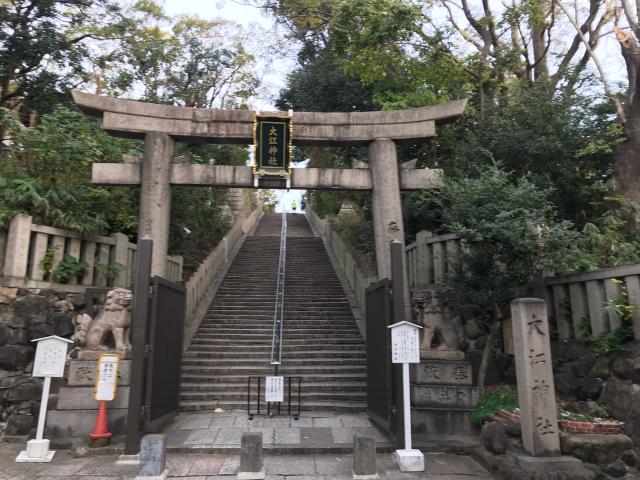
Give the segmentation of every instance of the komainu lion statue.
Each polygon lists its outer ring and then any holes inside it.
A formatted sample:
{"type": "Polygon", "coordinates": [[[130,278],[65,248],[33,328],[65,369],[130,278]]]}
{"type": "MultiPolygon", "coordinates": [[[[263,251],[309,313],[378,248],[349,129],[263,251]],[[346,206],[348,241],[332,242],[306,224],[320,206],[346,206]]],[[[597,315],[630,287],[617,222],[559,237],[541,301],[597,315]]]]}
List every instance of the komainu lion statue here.
{"type": "Polygon", "coordinates": [[[461,327],[455,319],[449,319],[446,310],[441,304],[438,293],[434,291],[427,291],[419,293],[414,293],[411,298],[414,321],[423,327],[423,334],[420,351],[423,358],[457,359],[464,356],[460,348],[460,342],[464,337],[461,327]]]}
{"type": "Polygon", "coordinates": [[[87,313],[77,315],[74,320],[76,327],[73,338],[82,350],[113,350],[109,343],[112,336],[115,349],[123,354],[129,352],[131,348],[129,337],[131,323],[130,308],[132,301],[132,290],[121,288],[115,288],[107,292],[104,306],[94,320],[87,313]]]}

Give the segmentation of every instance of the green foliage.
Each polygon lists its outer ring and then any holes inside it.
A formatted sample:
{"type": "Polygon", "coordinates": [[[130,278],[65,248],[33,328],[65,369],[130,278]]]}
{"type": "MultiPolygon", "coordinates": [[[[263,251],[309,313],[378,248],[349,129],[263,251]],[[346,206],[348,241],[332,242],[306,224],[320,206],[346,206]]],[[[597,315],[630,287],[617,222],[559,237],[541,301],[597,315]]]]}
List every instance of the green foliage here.
{"type": "Polygon", "coordinates": [[[45,254],[42,259],[40,265],[42,271],[44,277],[45,276],[51,273],[53,269],[53,266],[55,251],[58,247],[48,247],[45,252],[45,254]]]}
{"type": "Polygon", "coordinates": [[[340,235],[355,250],[351,252],[359,261],[359,263],[371,272],[376,272],[376,262],[372,220],[366,212],[358,208],[354,213],[341,215],[330,218],[331,225],[340,235]]]}
{"type": "Polygon", "coordinates": [[[562,246],[570,239],[568,223],[557,220],[553,206],[549,199],[550,192],[539,188],[525,177],[513,178],[506,171],[495,165],[478,168],[478,177],[448,180],[443,191],[424,195],[441,195],[446,206],[444,213],[445,224],[449,231],[460,235],[465,246],[448,280],[452,304],[464,318],[473,318],[489,320],[500,318],[512,299],[524,295],[530,286],[533,275],[548,266],[546,252],[562,246]]]}
{"type": "Polygon", "coordinates": [[[594,221],[586,223],[573,242],[565,248],[553,253],[556,272],[560,274],[594,270],[600,268],[639,263],[640,259],[640,207],[620,197],[604,197],[610,203],[610,208],[594,221]]]}
{"type": "Polygon", "coordinates": [[[604,200],[608,190],[603,186],[613,173],[613,151],[622,139],[619,128],[613,123],[610,110],[603,107],[603,99],[567,93],[554,94],[551,86],[542,82],[531,83],[514,81],[507,92],[479,110],[473,102],[467,107],[465,116],[458,122],[440,129],[433,148],[419,151],[425,165],[444,168],[445,175],[452,177],[472,175],[475,167],[481,164],[489,165],[497,162],[516,175],[526,177],[540,188],[551,191],[550,199],[557,207],[559,216],[580,225],[593,221],[607,209],[604,200]]]}
{"type": "Polygon", "coordinates": [[[65,284],[71,280],[83,275],[88,267],[87,263],[79,260],[69,255],[64,255],[63,258],[53,271],[51,277],[53,281],[65,284]]]}
{"type": "MultiPolygon", "coordinates": [[[[119,22],[119,6],[114,2],[103,0],[17,0],[13,1],[0,1],[0,106],[13,109],[28,118],[31,112],[49,113],[56,104],[63,101],[70,85],[79,85],[90,76],[93,65],[83,62],[90,57],[91,45],[113,32],[112,27],[119,22]]],[[[3,130],[0,126],[0,140],[4,139],[3,130]]]]}
{"type": "Polygon", "coordinates": [[[6,148],[0,151],[0,225],[6,225],[13,216],[20,213],[31,215],[35,223],[70,229],[83,233],[110,233],[117,231],[128,233],[135,230],[137,223],[134,198],[135,193],[130,189],[97,187],[90,184],[90,164],[94,162],[120,161],[123,153],[135,152],[139,145],[135,142],[114,138],[105,133],[96,121],[77,111],[59,106],[50,114],[43,116],[36,127],[23,127],[16,121],[16,117],[5,110],[2,116],[3,125],[11,129],[13,140],[6,148]]]}
{"type": "Polygon", "coordinates": [[[482,395],[477,405],[472,412],[472,420],[476,425],[481,425],[487,420],[489,416],[493,415],[502,409],[511,412],[518,408],[518,404],[517,393],[509,386],[497,389],[493,389],[488,391],[482,395]]]}
{"type": "Polygon", "coordinates": [[[116,262],[110,265],[99,261],[95,262],[95,269],[108,280],[113,280],[118,277],[119,274],[126,269],[126,266],[116,262]]]}

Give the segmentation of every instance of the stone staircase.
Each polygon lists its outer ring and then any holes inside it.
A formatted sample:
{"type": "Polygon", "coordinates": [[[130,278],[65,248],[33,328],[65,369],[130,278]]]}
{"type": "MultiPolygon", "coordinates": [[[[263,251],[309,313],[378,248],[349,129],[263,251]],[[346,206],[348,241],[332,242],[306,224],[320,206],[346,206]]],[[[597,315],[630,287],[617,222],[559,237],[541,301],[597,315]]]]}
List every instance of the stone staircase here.
{"type": "MultiPolygon", "coordinates": [[[[246,409],[247,376],[268,375],[273,373],[270,358],[281,218],[279,214],[265,214],[253,235],[246,240],[230,268],[207,314],[183,359],[181,397],[181,410],[246,409]]],[[[280,375],[302,376],[302,410],[322,410],[346,412],[364,411],[366,399],[366,364],[365,347],[341,286],[320,239],[313,235],[303,214],[288,214],[288,224],[283,355],[280,375]]]]}

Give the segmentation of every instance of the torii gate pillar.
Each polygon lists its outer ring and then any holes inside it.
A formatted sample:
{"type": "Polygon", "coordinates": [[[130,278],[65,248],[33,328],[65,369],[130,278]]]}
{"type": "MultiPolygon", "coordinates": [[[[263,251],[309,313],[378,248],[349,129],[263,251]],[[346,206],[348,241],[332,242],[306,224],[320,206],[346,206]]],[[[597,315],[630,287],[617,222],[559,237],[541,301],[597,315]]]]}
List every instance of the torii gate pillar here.
{"type": "Polygon", "coordinates": [[[399,176],[399,166],[397,160],[396,144],[393,140],[386,138],[374,140],[369,146],[369,166],[371,170],[373,187],[371,192],[377,269],[379,278],[391,278],[391,261],[390,246],[392,241],[397,240],[401,242],[404,248],[404,233],[399,176]]]}
{"type": "Polygon", "coordinates": [[[139,238],[148,235],[154,242],[154,253],[152,257],[151,274],[155,276],[166,277],[166,256],[168,249],[171,203],[171,179],[172,165],[175,149],[175,142],[169,135],[157,133],[146,133],[144,140],[144,154],[141,169],[141,179],[139,229],[139,238]]]}

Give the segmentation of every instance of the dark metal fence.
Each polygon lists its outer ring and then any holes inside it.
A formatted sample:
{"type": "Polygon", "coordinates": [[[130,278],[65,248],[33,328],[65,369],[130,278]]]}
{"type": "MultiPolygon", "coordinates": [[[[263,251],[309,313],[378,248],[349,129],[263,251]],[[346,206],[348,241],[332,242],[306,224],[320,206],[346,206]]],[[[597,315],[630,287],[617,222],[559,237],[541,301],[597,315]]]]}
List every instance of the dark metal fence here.
{"type": "Polygon", "coordinates": [[[271,416],[276,415],[284,415],[293,416],[296,420],[299,418],[301,410],[301,377],[297,376],[284,376],[283,394],[284,402],[266,402],[265,397],[265,377],[259,376],[249,376],[247,384],[247,412],[249,419],[253,419],[254,416],[265,415],[271,416]]]}

